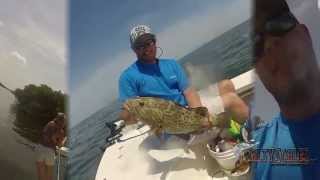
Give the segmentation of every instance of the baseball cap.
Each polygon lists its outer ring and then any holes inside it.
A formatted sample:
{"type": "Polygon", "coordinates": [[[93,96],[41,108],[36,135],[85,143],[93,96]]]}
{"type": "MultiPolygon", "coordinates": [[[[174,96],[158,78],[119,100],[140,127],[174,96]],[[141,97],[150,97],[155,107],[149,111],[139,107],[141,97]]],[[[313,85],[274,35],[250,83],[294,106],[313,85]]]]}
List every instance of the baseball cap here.
{"type": "Polygon", "coordinates": [[[54,119],[59,120],[65,120],[66,118],[65,114],[61,112],[58,112],[56,118],[54,119]]]}
{"type": "Polygon", "coordinates": [[[130,32],[130,41],[132,49],[134,47],[138,44],[142,44],[146,41],[152,39],[150,40],[155,40],[155,35],[152,33],[151,28],[145,25],[138,25],[134,27],[133,27],[131,31],[130,32]]]}

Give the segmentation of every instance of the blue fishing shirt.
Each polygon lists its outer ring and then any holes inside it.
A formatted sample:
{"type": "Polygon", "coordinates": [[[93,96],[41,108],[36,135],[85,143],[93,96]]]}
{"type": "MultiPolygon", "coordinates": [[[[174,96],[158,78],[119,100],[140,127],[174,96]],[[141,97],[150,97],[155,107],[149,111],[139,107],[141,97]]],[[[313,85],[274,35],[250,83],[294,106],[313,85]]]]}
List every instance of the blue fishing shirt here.
{"type": "Polygon", "coordinates": [[[187,106],[187,102],[183,93],[189,86],[189,82],[186,74],[183,69],[175,60],[169,59],[160,59],[154,64],[150,64],[144,63],[138,60],[125,70],[121,75],[119,79],[119,101],[123,103],[125,101],[130,98],[138,96],[143,97],[157,97],[165,99],[174,101],[178,103],[183,106],[187,106]]]}
{"type": "MultiPolygon", "coordinates": [[[[266,180],[274,179],[285,180],[313,180],[320,179],[320,113],[318,113],[302,120],[296,120],[286,119],[281,113],[272,120],[254,131],[253,132],[253,138],[258,142],[257,149],[268,149],[272,148],[284,151],[287,150],[300,148],[304,148],[308,153],[299,155],[311,161],[306,164],[281,164],[266,162],[255,162],[252,166],[252,170],[253,179],[266,180]]],[[[279,154],[273,154],[273,160],[279,159],[279,154]]]]}

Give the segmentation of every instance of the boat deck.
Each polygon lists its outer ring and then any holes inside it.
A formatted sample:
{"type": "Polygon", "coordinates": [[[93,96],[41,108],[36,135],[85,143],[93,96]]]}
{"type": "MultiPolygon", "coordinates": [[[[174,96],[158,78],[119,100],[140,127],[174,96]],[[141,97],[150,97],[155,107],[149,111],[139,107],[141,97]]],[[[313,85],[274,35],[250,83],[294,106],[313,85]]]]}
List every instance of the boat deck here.
{"type": "MultiPolygon", "coordinates": [[[[199,144],[191,147],[185,152],[186,141],[175,136],[171,136],[164,141],[159,140],[159,138],[153,135],[148,134],[149,126],[144,126],[139,129],[131,130],[121,138],[124,141],[116,143],[107,149],[106,150],[101,160],[98,171],[96,175],[96,180],[118,180],[130,180],[134,179],[145,180],[151,180],[155,179],[164,180],[192,180],[196,179],[209,180],[220,180],[241,179],[239,178],[230,177],[225,173],[223,172],[217,163],[209,154],[205,144],[199,144]],[[136,137],[131,139],[130,137],[136,137]]],[[[240,178],[242,179],[249,179],[248,174],[240,178]]]]}
{"type": "MultiPolygon", "coordinates": [[[[178,180],[182,179],[187,180],[199,179],[204,180],[216,180],[239,179],[249,179],[248,174],[240,177],[230,177],[225,173],[221,169],[217,163],[209,154],[205,144],[200,144],[192,146],[186,152],[186,141],[175,136],[170,136],[161,141],[159,138],[148,132],[150,127],[146,126],[137,129],[138,125],[132,125],[124,128],[124,134],[118,142],[107,148],[100,162],[96,176],[96,180],[133,180],[131,179],[148,180],[158,179],[165,180],[178,180]]],[[[251,99],[253,91],[253,82],[254,84],[253,69],[232,79],[238,93],[244,98],[251,99]]]]}

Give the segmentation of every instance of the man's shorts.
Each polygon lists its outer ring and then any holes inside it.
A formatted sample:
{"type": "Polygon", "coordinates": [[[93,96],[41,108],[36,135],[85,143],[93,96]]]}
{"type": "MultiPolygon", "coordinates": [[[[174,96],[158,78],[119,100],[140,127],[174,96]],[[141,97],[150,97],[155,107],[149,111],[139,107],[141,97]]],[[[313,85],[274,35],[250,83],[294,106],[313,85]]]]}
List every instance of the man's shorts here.
{"type": "Polygon", "coordinates": [[[217,115],[222,113],[225,112],[224,105],[220,95],[219,96],[219,91],[217,85],[218,84],[214,84],[212,85],[211,85],[207,88],[199,91],[199,94],[202,105],[208,108],[209,113],[214,116],[218,116],[217,115]]]}
{"type": "MultiPolygon", "coordinates": [[[[202,105],[208,108],[209,113],[213,116],[217,116],[225,111],[224,105],[218,89],[217,84],[212,84],[214,85],[211,85],[207,88],[199,91],[199,94],[202,105]]],[[[221,128],[217,127],[212,127],[212,129],[207,130],[200,134],[192,135],[191,136],[188,142],[188,145],[194,145],[200,143],[208,142],[208,141],[216,138],[221,134],[219,133],[224,131],[223,129],[221,132],[221,128]]]]}
{"type": "Polygon", "coordinates": [[[37,160],[38,162],[41,161],[45,162],[46,165],[52,165],[53,167],[55,160],[55,151],[52,149],[44,146],[40,144],[38,144],[35,150],[37,154],[37,160]]]}

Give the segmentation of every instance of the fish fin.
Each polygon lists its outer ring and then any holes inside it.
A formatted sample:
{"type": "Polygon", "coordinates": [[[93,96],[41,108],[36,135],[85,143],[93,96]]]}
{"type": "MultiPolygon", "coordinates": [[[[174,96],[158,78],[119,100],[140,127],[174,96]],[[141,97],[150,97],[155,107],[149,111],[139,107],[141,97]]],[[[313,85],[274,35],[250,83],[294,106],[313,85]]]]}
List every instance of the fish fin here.
{"type": "Polygon", "coordinates": [[[195,108],[191,108],[191,110],[196,112],[196,113],[201,115],[202,116],[208,116],[209,114],[208,109],[205,107],[197,107],[195,108]]]}
{"type": "Polygon", "coordinates": [[[154,132],[157,137],[161,138],[162,133],[162,129],[160,128],[155,128],[155,131],[154,132]]]}
{"type": "Polygon", "coordinates": [[[162,142],[163,138],[162,135],[163,133],[161,132],[163,132],[161,128],[162,127],[153,127],[152,130],[155,135],[155,137],[156,135],[161,142],[162,142]]]}
{"type": "Polygon", "coordinates": [[[150,126],[150,132],[154,134],[156,134],[157,128],[158,127],[150,126]]]}

